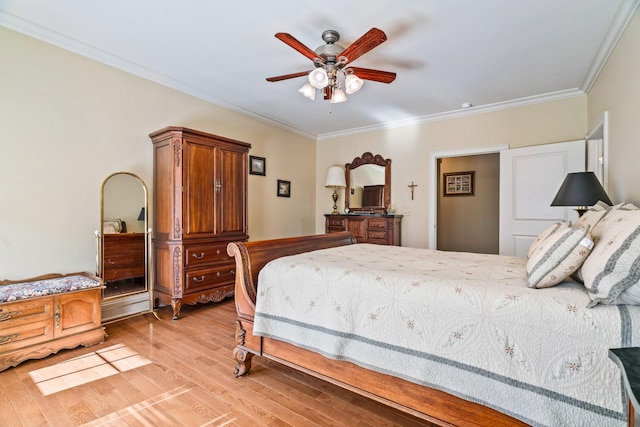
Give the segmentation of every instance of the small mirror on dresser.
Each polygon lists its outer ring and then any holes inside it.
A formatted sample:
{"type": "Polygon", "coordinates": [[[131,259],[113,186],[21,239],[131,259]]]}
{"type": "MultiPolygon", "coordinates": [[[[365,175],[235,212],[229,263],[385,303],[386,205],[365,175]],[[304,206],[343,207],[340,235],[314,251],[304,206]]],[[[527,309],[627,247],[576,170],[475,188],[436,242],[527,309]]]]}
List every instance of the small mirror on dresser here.
{"type": "Polygon", "coordinates": [[[379,155],[374,155],[369,152],[365,152],[362,156],[354,158],[351,163],[346,163],[345,168],[346,187],[345,194],[345,207],[348,212],[357,212],[362,211],[378,213],[385,213],[391,202],[390,184],[391,176],[391,159],[385,159],[379,155]]]}
{"type": "Polygon", "coordinates": [[[110,175],[103,181],[100,196],[101,203],[100,218],[101,230],[96,232],[97,242],[97,275],[103,279],[105,287],[103,291],[102,316],[103,322],[151,311],[153,306],[149,287],[151,282],[148,274],[149,234],[147,216],[148,198],[146,185],[140,177],[130,172],[117,172],[110,175]]]}

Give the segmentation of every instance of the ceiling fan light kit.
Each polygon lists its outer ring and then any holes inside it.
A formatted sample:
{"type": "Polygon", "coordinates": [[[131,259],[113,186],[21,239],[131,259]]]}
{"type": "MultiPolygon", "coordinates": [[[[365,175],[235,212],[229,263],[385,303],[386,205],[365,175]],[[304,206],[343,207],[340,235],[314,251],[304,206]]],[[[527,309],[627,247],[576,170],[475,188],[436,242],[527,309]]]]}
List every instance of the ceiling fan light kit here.
{"type": "Polygon", "coordinates": [[[315,89],[321,89],[324,93],[324,98],[333,103],[343,102],[347,100],[346,94],[352,94],[360,90],[366,80],[376,81],[388,84],[395,80],[396,74],[391,72],[348,66],[353,61],[385,41],[387,38],[384,32],[376,28],[372,28],[347,48],[334,44],[339,40],[340,36],[336,30],[327,30],[322,33],[322,37],[326,44],[320,46],[314,51],[309,48],[287,33],[278,33],[274,36],[279,39],[306,57],[312,60],[316,68],[312,70],[267,78],[267,81],[274,82],[307,75],[309,82],[299,89],[300,93],[311,100],[315,100],[315,89]]]}
{"type": "Polygon", "coordinates": [[[316,88],[315,88],[309,83],[304,84],[299,90],[300,93],[306,97],[312,100],[315,100],[315,96],[316,88]]]}

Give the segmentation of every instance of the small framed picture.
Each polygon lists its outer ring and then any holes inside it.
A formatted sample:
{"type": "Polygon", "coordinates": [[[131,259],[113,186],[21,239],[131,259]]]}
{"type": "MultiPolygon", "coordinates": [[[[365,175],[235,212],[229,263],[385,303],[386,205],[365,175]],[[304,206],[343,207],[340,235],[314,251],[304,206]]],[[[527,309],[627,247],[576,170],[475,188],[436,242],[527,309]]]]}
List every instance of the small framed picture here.
{"type": "Polygon", "coordinates": [[[253,175],[257,175],[266,176],[266,159],[262,157],[253,156],[249,156],[249,173],[253,175]]]}
{"type": "Polygon", "coordinates": [[[466,172],[444,173],[443,176],[443,195],[445,196],[474,195],[474,171],[468,171],[466,172]]]}
{"type": "Polygon", "coordinates": [[[291,191],[291,182],[289,181],[277,179],[277,196],[280,197],[290,197],[291,191]]]}

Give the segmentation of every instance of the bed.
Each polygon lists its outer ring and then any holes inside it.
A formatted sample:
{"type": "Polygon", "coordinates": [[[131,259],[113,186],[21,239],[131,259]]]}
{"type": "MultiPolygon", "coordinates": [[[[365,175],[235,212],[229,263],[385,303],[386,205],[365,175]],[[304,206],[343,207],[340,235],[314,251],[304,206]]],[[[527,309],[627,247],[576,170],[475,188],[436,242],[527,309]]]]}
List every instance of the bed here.
{"type": "Polygon", "coordinates": [[[238,316],[235,353],[237,377],[248,374],[254,354],[272,359],[439,425],[578,425],[619,426],[627,424],[627,401],[618,368],[608,358],[608,348],[640,346],[640,307],[633,303],[636,271],[640,242],[634,240],[640,232],[640,213],[620,207],[595,209],[577,224],[558,223],[543,232],[533,245],[528,259],[359,244],[347,233],[229,244],[228,252],[235,257],[237,270],[235,297],[238,316]],[[614,257],[626,270],[625,286],[620,287],[614,257]],[[623,214],[634,231],[621,236],[623,214]],[[585,285],[561,276],[571,274],[582,279],[585,285]],[[558,252],[566,252],[558,262],[558,252]]]}

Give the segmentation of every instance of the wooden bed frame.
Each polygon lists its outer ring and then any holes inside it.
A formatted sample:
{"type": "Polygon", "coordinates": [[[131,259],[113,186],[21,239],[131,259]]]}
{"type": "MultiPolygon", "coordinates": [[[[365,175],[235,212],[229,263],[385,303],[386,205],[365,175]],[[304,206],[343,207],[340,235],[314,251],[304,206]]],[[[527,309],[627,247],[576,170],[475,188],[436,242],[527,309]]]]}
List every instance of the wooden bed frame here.
{"type": "Polygon", "coordinates": [[[441,426],[525,426],[526,424],[497,411],[479,404],[467,401],[444,392],[384,374],[372,371],[349,362],[330,359],[307,350],[273,339],[253,336],[253,321],[255,313],[256,291],[258,273],[269,261],[281,257],[315,250],[357,243],[349,232],[319,235],[252,242],[235,242],[229,244],[227,250],[230,256],[234,256],[236,265],[235,301],[237,311],[236,334],[236,346],[233,352],[237,365],[234,372],[237,377],[247,375],[251,367],[251,360],[254,355],[262,356],[324,380],[415,416],[441,426]]]}

